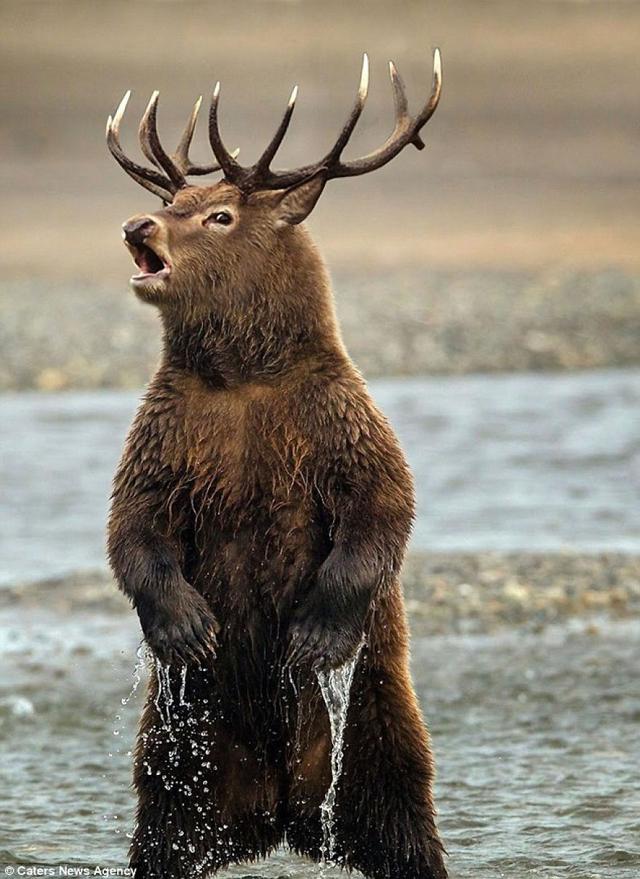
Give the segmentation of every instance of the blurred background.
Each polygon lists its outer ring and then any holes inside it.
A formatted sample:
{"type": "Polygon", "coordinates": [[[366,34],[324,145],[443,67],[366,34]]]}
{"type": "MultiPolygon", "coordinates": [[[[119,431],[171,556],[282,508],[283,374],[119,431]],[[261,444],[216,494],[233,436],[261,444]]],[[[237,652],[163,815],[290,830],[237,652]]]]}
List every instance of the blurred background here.
{"type": "MultiPolygon", "coordinates": [[[[131,819],[130,748],[142,686],[125,706],[139,636],[136,621],[114,589],[105,566],[103,534],[110,480],[132,412],[159,354],[160,327],[155,312],[137,302],[126,286],[132,264],[119,235],[123,219],[158,203],[123,173],[105,149],[104,124],[128,87],[134,91],[121,131],[126,151],[137,157],[137,124],[153,89],[160,89],[159,124],[164,145],[174,146],[195,98],[222,80],[221,122],[226,143],[251,162],[272,134],[295,82],[301,88],[290,132],[275,163],[299,165],[319,157],[333,141],[354,100],[363,50],[371,57],[369,102],[346,155],[362,154],[385,140],[394,114],[386,61],[395,60],[416,110],[430,93],[433,47],[443,53],[444,89],[440,106],[424,132],[425,151],[408,149],[375,175],[330,183],[308,223],[331,268],[345,341],[398,432],[416,475],[419,509],[405,580],[414,635],[414,670],[438,754],[441,822],[454,877],[637,877],[640,864],[637,777],[640,705],[637,683],[640,573],[640,3],[630,0],[349,0],[102,0],[0,0],[0,176],[3,198],[0,268],[0,357],[1,455],[0,647],[7,672],[0,688],[0,735],[7,771],[0,812],[0,864],[124,864],[131,819]]],[[[305,869],[281,854],[264,874],[303,876],[305,869]]],[[[209,156],[203,119],[193,153],[201,161],[209,156]]]]}
{"type": "MultiPolygon", "coordinates": [[[[371,56],[369,104],[349,148],[353,156],[380,144],[392,126],[393,108],[386,61],[393,57],[406,81],[412,107],[417,108],[430,92],[432,47],[442,48],[445,76],[443,101],[426,130],[427,151],[410,150],[375,175],[332,183],[314,214],[311,226],[335,274],[339,306],[349,347],[368,374],[597,367],[633,363],[637,359],[640,196],[638,181],[640,52],[640,5],[633,2],[457,2],[369,0],[365,2],[144,2],[5,2],[0,65],[3,211],[1,388],[141,385],[155,357],[158,334],[147,329],[153,318],[126,293],[130,260],[120,241],[120,223],[131,214],[153,206],[155,199],[128,179],[106,151],[103,126],[128,87],[134,92],[123,128],[123,142],[135,154],[137,125],[153,88],[160,89],[160,130],[168,147],[176,142],[196,95],[208,96],[216,79],[223,81],[221,116],[225,138],[251,162],[274,131],[294,82],[301,86],[296,113],[279,157],[284,166],[318,158],[333,141],[355,97],[363,50],[371,56]]],[[[203,123],[194,152],[203,161],[210,155],[203,123]]]]}

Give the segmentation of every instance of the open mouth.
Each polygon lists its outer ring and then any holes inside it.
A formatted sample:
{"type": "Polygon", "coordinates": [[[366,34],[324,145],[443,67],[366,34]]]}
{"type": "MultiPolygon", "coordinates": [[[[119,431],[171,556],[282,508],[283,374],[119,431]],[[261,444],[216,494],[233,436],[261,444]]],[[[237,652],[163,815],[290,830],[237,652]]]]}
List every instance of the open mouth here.
{"type": "Polygon", "coordinates": [[[152,248],[145,244],[134,245],[127,243],[136,264],[141,271],[131,277],[131,283],[140,284],[164,280],[170,275],[171,267],[168,261],[152,248]]]}

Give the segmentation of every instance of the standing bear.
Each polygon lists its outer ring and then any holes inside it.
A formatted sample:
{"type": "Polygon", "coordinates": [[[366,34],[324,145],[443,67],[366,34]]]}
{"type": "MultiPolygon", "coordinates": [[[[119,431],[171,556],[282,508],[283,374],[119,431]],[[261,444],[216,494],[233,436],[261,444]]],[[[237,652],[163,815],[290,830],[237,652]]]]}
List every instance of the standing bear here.
{"type": "Polygon", "coordinates": [[[200,102],[196,104],[175,154],[168,155],[157,138],[155,92],[140,124],[141,149],[153,168],[131,161],[120,147],[119,128],[128,93],[107,125],[107,145],[125,172],[164,202],[160,211],[135,216],[123,225],[124,240],[139,270],[130,283],[138,298],[158,308],[163,326],[163,356],[133,422],[114,482],[108,537],[109,558],[119,585],[132,602],[157,665],[142,718],[133,765],[139,808],[129,857],[138,879],[179,879],[212,873],[229,864],[262,858],[281,844],[318,862],[326,853],[320,809],[331,782],[331,731],[316,672],[337,668],[357,656],[344,741],[344,762],[336,792],[334,861],[374,879],[446,879],[432,796],[433,766],[429,740],[412,686],[408,665],[408,634],[399,575],[414,516],[413,482],[398,442],[342,344],[326,268],[303,224],[329,179],[363,174],[383,166],[409,144],[423,148],[420,132],[437,107],[441,85],[440,58],[436,50],[432,94],[418,116],[409,115],[403,82],[390,64],[396,119],[393,132],[379,149],[359,159],[344,161],[341,156],[364,106],[369,81],[366,55],[356,103],[334,146],[320,162],[294,170],[273,171],[270,165],[290,123],[296,91],[272,140],[254,166],[242,167],[222,143],[218,123],[219,84],[210,103],[209,134],[216,164],[195,166],[188,156],[200,102]],[[212,186],[192,186],[185,178],[220,170],[224,178],[212,186]]]}

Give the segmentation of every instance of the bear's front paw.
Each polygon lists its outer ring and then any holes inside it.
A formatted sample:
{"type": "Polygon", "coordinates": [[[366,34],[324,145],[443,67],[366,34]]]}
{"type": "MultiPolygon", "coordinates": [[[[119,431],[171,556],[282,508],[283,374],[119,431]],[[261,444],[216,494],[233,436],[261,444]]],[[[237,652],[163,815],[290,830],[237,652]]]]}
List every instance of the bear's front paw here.
{"type": "Polygon", "coordinates": [[[310,620],[293,621],[289,631],[289,647],[286,659],[286,665],[308,665],[315,671],[324,671],[337,668],[352,658],[358,647],[363,633],[344,625],[339,626],[332,620],[310,620]]]}
{"type": "Polygon", "coordinates": [[[190,586],[180,594],[174,595],[152,610],[148,608],[138,608],[141,624],[147,643],[157,658],[164,663],[180,662],[199,664],[215,656],[217,643],[216,636],[220,627],[206,600],[190,586]]]}

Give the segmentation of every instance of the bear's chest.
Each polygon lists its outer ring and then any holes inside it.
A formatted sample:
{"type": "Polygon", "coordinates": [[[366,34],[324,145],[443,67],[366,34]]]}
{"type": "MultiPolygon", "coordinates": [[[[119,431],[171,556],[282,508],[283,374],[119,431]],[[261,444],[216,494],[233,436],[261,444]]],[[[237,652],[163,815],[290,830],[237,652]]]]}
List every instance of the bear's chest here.
{"type": "Polygon", "coordinates": [[[288,502],[299,504],[308,489],[309,442],[284,405],[275,405],[271,395],[248,387],[234,392],[194,396],[184,408],[181,430],[183,449],[182,460],[184,476],[194,508],[205,507],[211,515],[215,510],[232,516],[253,511],[258,515],[266,508],[275,511],[288,502]]]}
{"type": "Polygon", "coordinates": [[[211,595],[221,592],[236,602],[255,606],[256,597],[251,591],[281,595],[294,592],[326,552],[315,492],[312,466],[314,458],[308,440],[282,404],[276,405],[260,396],[246,393],[201,399],[185,410],[181,427],[183,446],[181,484],[182,503],[188,504],[193,520],[193,535],[190,562],[192,578],[201,590],[211,595]]]}

